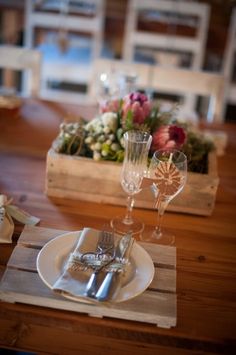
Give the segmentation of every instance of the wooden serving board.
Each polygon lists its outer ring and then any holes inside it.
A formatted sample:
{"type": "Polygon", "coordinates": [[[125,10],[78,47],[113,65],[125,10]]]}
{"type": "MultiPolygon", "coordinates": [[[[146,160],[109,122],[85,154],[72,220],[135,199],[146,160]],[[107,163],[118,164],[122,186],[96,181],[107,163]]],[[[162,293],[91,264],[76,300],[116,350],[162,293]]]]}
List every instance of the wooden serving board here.
{"type": "Polygon", "coordinates": [[[23,231],[13,252],[10,258],[0,284],[0,300],[13,303],[22,303],[34,305],[78,312],[96,317],[109,317],[143,322],[155,324],[160,327],[168,328],[176,326],[176,248],[171,246],[163,246],[155,244],[145,243],[139,243],[151,256],[155,267],[155,273],[154,278],[148,289],[140,295],[127,301],[110,305],[99,304],[97,305],[73,301],[56,294],[44,284],[37,273],[36,262],[37,256],[41,248],[50,240],[67,232],[66,231],[29,226],[26,226],[23,231]]]}

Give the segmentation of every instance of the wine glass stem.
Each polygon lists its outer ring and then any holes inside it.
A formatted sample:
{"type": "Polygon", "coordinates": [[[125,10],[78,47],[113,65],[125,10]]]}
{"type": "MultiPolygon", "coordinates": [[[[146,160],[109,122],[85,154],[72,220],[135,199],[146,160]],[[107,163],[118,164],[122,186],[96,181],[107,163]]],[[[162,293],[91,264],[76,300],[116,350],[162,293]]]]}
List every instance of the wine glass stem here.
{"type": "Polygon", "coordinates": [[[162,226],[163,216],[166,208],[168,204],[168,201],[163,200],[163,197],[160,195],[156,200],[155,204],[155,208],[157,208],[158,215],[157,216],[157,224],[155,228],[155,234],[160,237],[162,234],[161,228],[162,226]]]}
{"type": "Polygon", "coordinates": [[[132,195],[129,195],[127,199],[127,205],[126,214],[124,218],[123,222],[128,225],[133,223],[132,214],[131,216],[134,204],[134,199],[132,195]]]}
{"type": "Polygon", "coordinates": [[[163,214],[161,215],[158,209],[157,224],[155,228],[155,233],[157,236],[161,236],[162,232],[161,229],[163,217],[163,214]]]}

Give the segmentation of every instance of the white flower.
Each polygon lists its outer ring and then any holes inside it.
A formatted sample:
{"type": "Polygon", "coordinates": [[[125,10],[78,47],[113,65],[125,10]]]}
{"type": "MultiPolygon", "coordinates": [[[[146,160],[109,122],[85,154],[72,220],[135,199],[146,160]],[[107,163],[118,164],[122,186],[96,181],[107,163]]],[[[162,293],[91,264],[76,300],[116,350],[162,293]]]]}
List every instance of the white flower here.
{"type": "Polygon", "coordinates": [[[70,134],[66,132],[64,135],[65,138],[67,139],[71,137],[71,135],[70,134]]]}
{"type": "Polygon", "coordinates": [[[105,141],[105,137],[103,133],[102,135],[101,135],[98,137],[98,141],[102,143],[105,141]]]}
{"type": "Polygon", "coordinates": [[[114,151],[118,151],[119,149],[119,144],[115,143],[112,143],[111,145],[111,149],[114,151]]]}
{"type": "Polygon", "coordinates": [[[102,156],[105,157],[109,154],[108,153],[106,150],[102,150],[101,153],[102,156]]]}
{"type": "Polygon", "coordinates": [[[88,144],[92,143],[93,139],[91,136],[88,136],[87,138],[86,136],[85,143],[88,144]]]}
{"type": "Polygon", "coordinates": [[[105,112],[101,117],[102,122],[105,127],[109,127],[112,132],[116,132],[118,125],[117,118],[117,114],[112,112],[105,112]]]}
{"type": "Polygon", "coordinates": [[[98,151],[102,149],[100,148],[102,147],[101,143],[97,142],[96,144],[95,142],[94,149],[98,151]]]}
{"type": "Polygon", "coordinates": [[[101,154],[100,153],[95,151],[93,155],[93,159],[96,161],[99,161],[101,158],[101,154]]]}
{"type": "Polygon", "coordinates": [[[96,130],[101,129],[102,122],[101,122],[100,118],[95,118],[89,122],[85,125],[85,130],[88,131],[92,132],[93,131],[98,131],[96,130]]]}
{"type": "Polygon", "coordinates": [[[103,132],[106,134],[109,134],[111,131],[109,127],[107,126],[103,128],[103,132]]]}
{"type": "Polygon", "coordinates": [[[98,134],[99,134],[103,133],[103,127],[101,126],[97,126],[95,131],[97,135],[98,134]]]}
{"type": "Polygon", "coordinates": [[[105,142],[105,144],[110,145],[112,144],[112,141],[109,139],[108,138],[105,142]]]}

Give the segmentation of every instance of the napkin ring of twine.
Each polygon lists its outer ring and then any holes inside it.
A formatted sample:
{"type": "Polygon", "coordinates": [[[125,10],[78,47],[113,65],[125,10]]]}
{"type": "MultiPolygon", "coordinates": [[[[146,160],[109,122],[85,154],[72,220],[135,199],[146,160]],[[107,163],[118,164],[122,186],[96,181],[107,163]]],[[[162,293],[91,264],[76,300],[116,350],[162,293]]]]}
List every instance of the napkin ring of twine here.
{"type": "Polygon", "coordinates": [[[32,225],[36,225],[40,220],[40,219],[29,214],[23,210],[12,204],[13,199],[12,198],[8,199],[6,195],[2,194],[0,194],[0,243],[11,243],[12,241],[12,237],[14,230],[14,223],[12,218],[13,218],[20,222],[24,224],[32,225]]]}

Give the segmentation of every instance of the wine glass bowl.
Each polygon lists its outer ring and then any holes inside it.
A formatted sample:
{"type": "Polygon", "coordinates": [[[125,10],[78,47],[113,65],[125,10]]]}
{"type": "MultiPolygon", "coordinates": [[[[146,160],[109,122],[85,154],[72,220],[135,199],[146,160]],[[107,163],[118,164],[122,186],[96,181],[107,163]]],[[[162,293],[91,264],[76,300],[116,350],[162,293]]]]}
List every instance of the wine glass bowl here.
{"type": "Polygon", "coordinates": [[[131,130],[124,133],[125,154],[121,172],[120,180],[122,188],[127,195],[127,208],[125,216],[121,216],[114,218],[111,222],[113,229],[117,232],[122,234],[129,233],[135,234],[139,233],[143,230],[144,226],[142,222],[137,220],[133,218],[132,213],[133,208],[134,204],[134,196],[141,191],[141,186],[144,175],[147,169],[147,163],[148,155],[152,139],[152,137],[149,133],[137,130],[131,130]]]}
{"type": "Polygon", "coordinates": [[[183,152],[173,149],[162,149],[154,152],[148,171],[148,176],[151,180],[153,182],[151,188],[155,201],[155,208],[157,208],[158,216],[157,224],[153,232],[147,240],[155,240],[157,243],[169,245],[174,243],[174,236],[166,231],[163,230],[161,226],[164,213],[170,201],[178,195],[182,190],[186,182],[187,174],[187,158],[183,152]]]}

